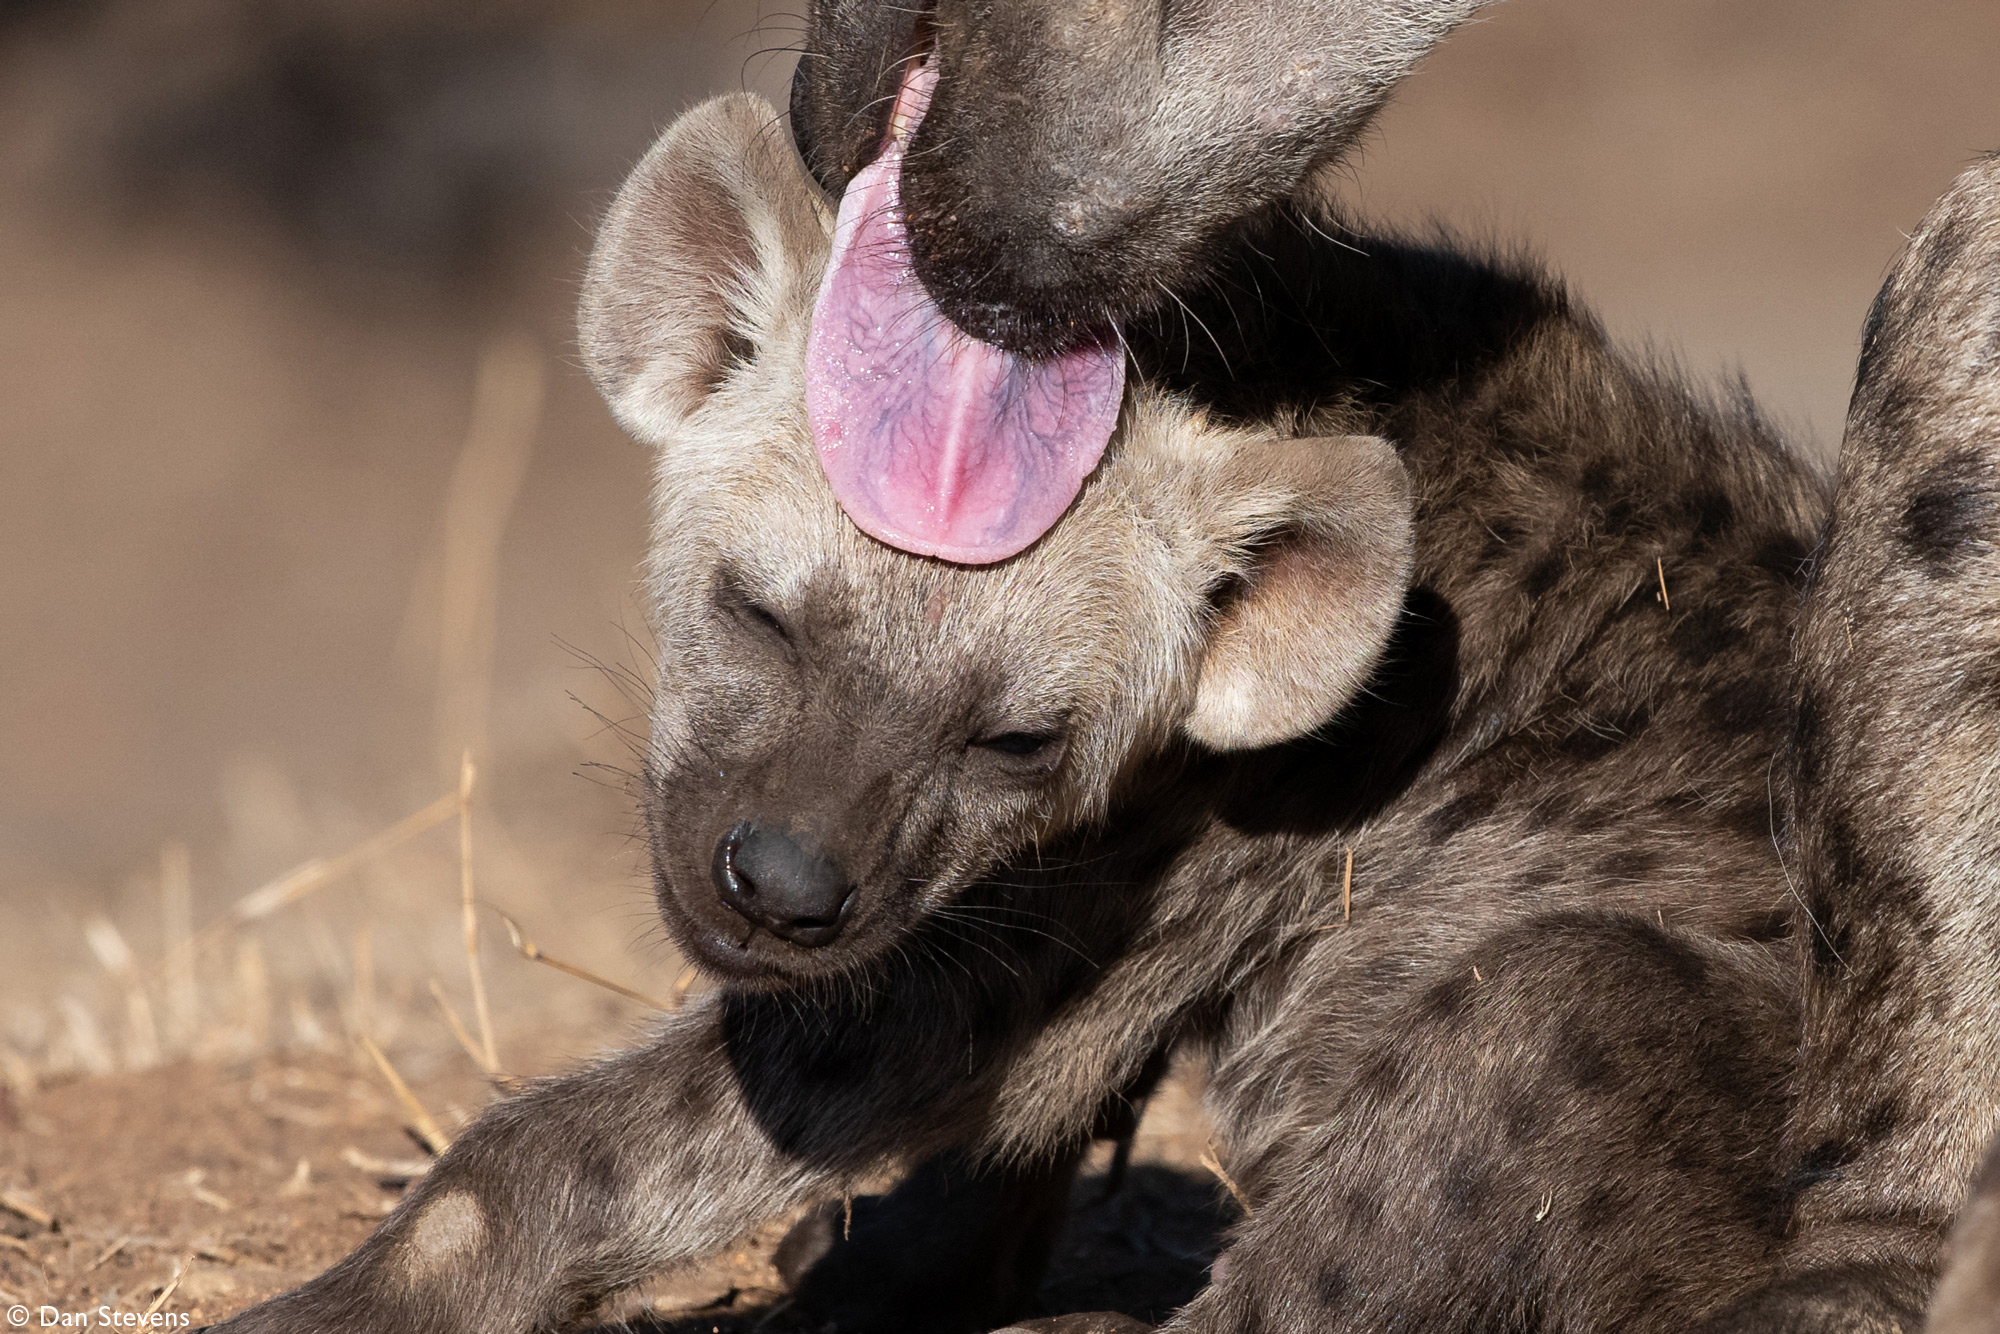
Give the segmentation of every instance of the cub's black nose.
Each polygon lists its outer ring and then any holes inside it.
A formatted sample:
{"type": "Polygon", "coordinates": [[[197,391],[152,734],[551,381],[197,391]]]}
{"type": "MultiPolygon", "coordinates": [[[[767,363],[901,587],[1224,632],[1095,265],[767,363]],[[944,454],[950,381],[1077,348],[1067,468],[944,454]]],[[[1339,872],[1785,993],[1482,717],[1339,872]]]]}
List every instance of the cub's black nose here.
{"type": "Polygon", "coordinates": [[[723,904],[749,921],[794,944],[810,948],[828,944],[840,934],[853,891],[839,865],[812,852],[782,832],[746,820],[733,827],[718,844],[712,867],[713,881],[723,904]]]}

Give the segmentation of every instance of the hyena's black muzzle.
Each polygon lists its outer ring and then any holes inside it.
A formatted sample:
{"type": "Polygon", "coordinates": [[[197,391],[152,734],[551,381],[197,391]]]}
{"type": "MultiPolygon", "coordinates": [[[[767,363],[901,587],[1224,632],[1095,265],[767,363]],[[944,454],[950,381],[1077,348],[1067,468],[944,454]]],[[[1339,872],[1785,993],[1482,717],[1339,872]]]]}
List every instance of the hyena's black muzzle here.
{"type": "Polygon", "coordinates": [[[782,831],[747,819],[732,827],[718,843],[710,872],[720,903],[747,922],[799,947],[814,948],[831,943],[841,932],[856,896],[854,886],[836,860],[811,849],[782,831]]]}

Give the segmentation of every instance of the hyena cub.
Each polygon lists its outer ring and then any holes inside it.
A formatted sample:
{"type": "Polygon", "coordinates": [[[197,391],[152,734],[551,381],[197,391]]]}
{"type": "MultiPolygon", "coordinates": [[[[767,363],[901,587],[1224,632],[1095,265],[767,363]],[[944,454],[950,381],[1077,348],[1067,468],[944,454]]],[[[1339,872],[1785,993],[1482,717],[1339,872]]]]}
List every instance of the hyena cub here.
{"type": "MultiPolygon", "coordinates": [[[[1799,1028],[1790,886],[1773,847],[1771,765],[1784,733],[1788,643],[1826,488],[1740,404],[1713,404],[1626,358],[1543,276],[1443,250],[1333,233],[1335,219],[1281,214],[1244,239],[1202,331],[1132,328],[1133,376],[1118,434],[1066,519],[1017,558],[977,569],[903,554],[862,537],[830,499],[803,416],[804,344],[832,220],[762,102],[712,101],[671,128],[620,194],[594,256],[584,305],[584,354],[623,424],[658,450],[657,525],[649,576],[661,661],[646,793],[660,907],[681,946],[727,984],[663,1023],[650,1045],[531,1088],[486,1113],[363,1247],[315,1281],[231,1321],[234,1331],[519,1331],[557,1329],[647,1270],[712,1250],[746,1227],[909,1162],[948,1152],[1007,1181],[1055,1182],[1176,1049],[1206,1053],[1221,1157],[1252,1203],[1210,1288],[1169,1323],[1178,1331],[1686,1329],[1777,1277],[1797,1203],[1842,1166],[1797,1157],[1784,1136],[1799,1028]]],[[[1033,1290],[1034,1246],[1017,1246],[970,1305],[898,1311],[906,1331],[998,1319],[1033,1290]]]]}

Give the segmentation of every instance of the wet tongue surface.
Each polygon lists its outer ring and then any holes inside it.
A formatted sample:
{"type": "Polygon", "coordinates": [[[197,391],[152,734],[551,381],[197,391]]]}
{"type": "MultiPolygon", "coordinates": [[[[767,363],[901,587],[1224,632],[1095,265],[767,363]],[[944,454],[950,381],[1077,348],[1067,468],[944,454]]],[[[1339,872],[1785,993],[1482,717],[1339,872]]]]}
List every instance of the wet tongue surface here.
{"type": "Polygon", "coordinates": [[[829,263],[814,312],[808,351],[807,409],[815,444],[837,501],[861,530],[897,549],[974,565],[999,561],[1029,546],[1058,521],[1103,453],[1119,411],[1125,374],[1118,348],[1082,348],[1049,362],[1031,363],[959,332],[930,300],[913,272],[897,191],[905,146],[926,104],[936,74],[924,67],[907,76],[895,112],[892,146],[852,179],[840,206],[829,263]]]}

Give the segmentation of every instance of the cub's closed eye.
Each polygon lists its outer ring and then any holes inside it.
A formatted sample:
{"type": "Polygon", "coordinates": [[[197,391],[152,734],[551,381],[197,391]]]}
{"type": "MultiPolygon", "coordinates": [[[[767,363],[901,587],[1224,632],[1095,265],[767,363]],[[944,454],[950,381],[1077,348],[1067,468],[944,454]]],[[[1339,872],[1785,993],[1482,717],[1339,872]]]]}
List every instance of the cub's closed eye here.
{"type": "Polygon", "coordinates": [[[741,612],[748,619],[782,639],[789,641],[791,637],[788,630],[775,614],[755,602],[745,601],[741,606],[741,612]]]}
{"type": "Polygon", "coordinates": [[[726,575],[718,581],[714,596],[717,608],[735,619],[747,629],[769,635],[783,643],[791,644],[793,636],[783,620],[772,610],[760,602],[734,577],[726,575]]]}
{"type": "Polygon", "coordinates": [[[1053,735],[1024,732],[1007,732],[978,740],[974,744],[982,748],[1010,756],[1025,757],[1037,755],[1055,744],[1057,738],[1053,735]]]}

